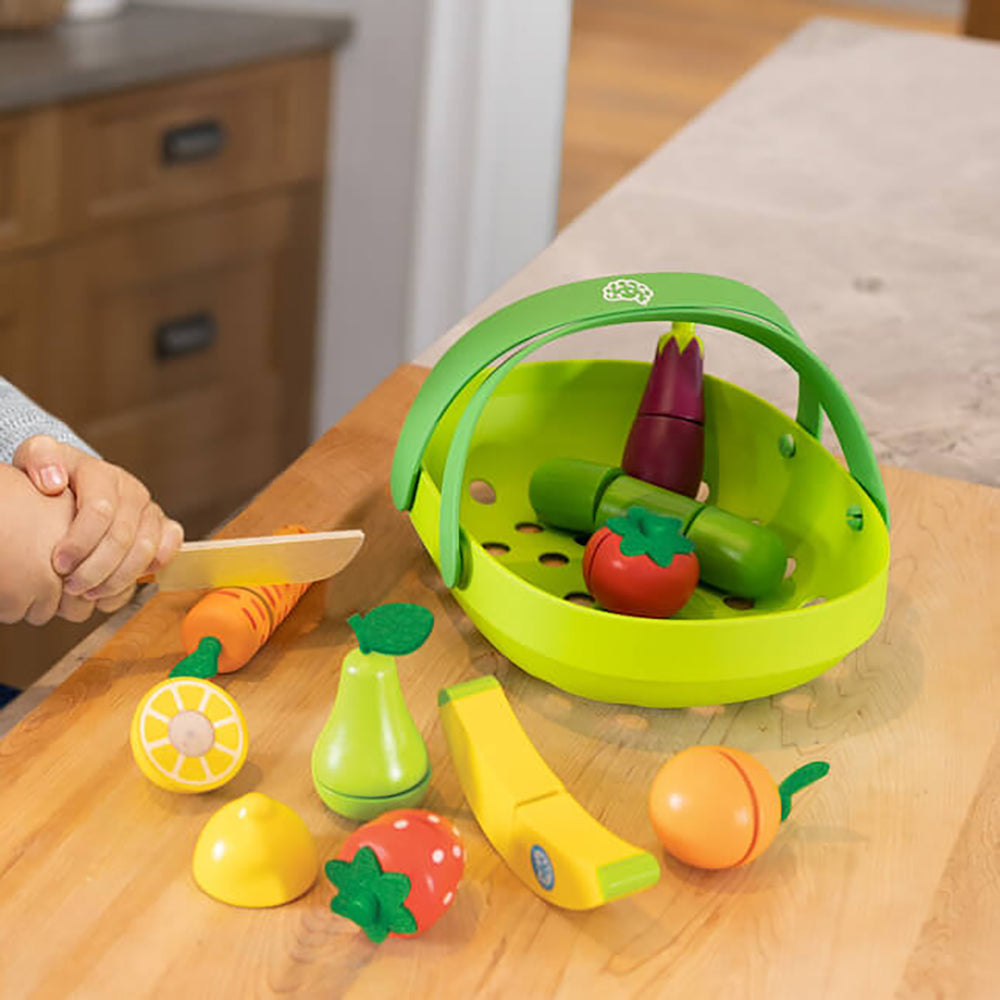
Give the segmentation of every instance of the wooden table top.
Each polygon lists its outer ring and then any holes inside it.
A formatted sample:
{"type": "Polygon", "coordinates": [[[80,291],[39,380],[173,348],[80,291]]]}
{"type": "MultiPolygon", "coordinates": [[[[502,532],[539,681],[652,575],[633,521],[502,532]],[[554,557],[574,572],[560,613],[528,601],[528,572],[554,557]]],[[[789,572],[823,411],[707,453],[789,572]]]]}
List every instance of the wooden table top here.
{"type": "Polygon", "coordinates": [[[179,623],[196,594],[160,594],[0,743],[0,997],[388,996],[404,987],[407,996],[830,996],[994,996],[1000,972],[1000,758],[996,619],[998,490],[886,468],[894,520],[888,612],[875,638],[826,675],[789,693],[721,709],[643,710],[585,702],[527,676],[493,651],[460,612],[386,488],[395,436],[425,370],[405,366],[272,484],[226,531],[228,535],[265,533],[292,519],[316,529],[361,526],[369,535],[361,556],[326,589],[315,587],[254,662],[222,682],[244,709],[251,735],[249,762],[229,786],[202,796],[174,796],[149,784],[131,759],[127,733],[135,705],[181,656],[179,623]],[[278,910],[239,910],[214,901],[197,890],[189,869],[194,842],[204,822],[220,805],[257,788],[300,812],[327,860],[354,826],[323,808],[310,780],[310,750],[333,702],[340,660],[351,644],[347,614],[389,600],[417,601],[434,611],[437,623],[428,644],[400,665],[409,708],[426,738],[435,773],[426,806],[455,820],[467,841],[469,863],[453,909],[422,938],[374,944],[328,909],[333,890],[322,876],[308,896],[278,910]],[[497,673],[532,741],[582,804],[620,835],[661,857],[644,809],[649,782],[666,757],[690,744],[724,742],[757,754],[777,777],[820,755],[833,764],[829,778],[802,795],[771,849],[746,869],[717,873],[693,871],[664,857],[657,887],[585,914],[554,909],[527,891],[483,838],[463,799],[437,720],[438,688],[486,673],[497,673]]]}

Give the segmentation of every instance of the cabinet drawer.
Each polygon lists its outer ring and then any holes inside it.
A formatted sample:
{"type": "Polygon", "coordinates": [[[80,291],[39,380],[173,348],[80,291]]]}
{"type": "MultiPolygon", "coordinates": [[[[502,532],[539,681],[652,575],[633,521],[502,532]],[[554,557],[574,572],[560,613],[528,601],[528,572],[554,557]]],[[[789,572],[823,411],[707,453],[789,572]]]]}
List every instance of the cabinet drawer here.
{"type": "Polygon", "coordinates": [[[285,60],[79,103],[64,111],[62,132],[65,151],[62,168],[63,220],[68,231],[76,232],[106,221],[130,218],[257,190],[280,183],[321,176],[324,160],[329,57],[324,54],[285,60]]]}
{"type": "Polygon", "coordinates": [[[218,387],[190,392],[169,401],[146,406],[82,427],[84,436],[106,459],[127,468],[142,480],[163,509],[183,522],[190,537],[197,537],[215,526],[217,520],[247,500],[278,471],[278,388],[275,376],[259,375],[238,388],[218,387]]]}
{"type": "Polygon", "coordinates": [[[56,194],[59,156],[57,112],[52,111],[0,117],[0,253],[34,245],[50,238],[54,232],[57,210],[56,194]]]}
{"type": "Polygon", "coordinates": [[[275,194],[246,204],[214,208],[128,228],[53,255],[48,272],[47,287],[59,288],[59,298],[47,304],[49,346],[42,361],[44,402],[72,425],[84,425],[198,390],[249,385],[275,370],[276,285],[289,229],[289,197],[275,194]]]}

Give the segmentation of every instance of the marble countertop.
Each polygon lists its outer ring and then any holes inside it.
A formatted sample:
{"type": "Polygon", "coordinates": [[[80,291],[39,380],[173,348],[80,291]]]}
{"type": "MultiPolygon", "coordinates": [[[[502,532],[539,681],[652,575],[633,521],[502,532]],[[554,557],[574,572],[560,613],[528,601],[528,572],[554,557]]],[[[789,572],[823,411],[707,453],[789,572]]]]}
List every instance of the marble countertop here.
{"type": "MultiPolygon", "coordinates": [[[[993,95],[1000,94],[1000,45],[823,19],[810,22],[561,233],[552,245],[417,360],[429,365],[474,322],[514,299],[555,284],[600,275],[661,270],[713,272],[743,281],[765,291],[783,308],[808,345],[833,369],[859,410],[880,462],[1000,486],[1000,117],[993,95]]],[[[794,411],[795,378],[779,359],[735,335],[706,330],[706,369],[794,411]]],[[[542,350],[536,357],[624,357],[650,360],[657,333],[649,324],[582,333],[542,350]]]]}
{"type": "Polygon", "coordinates": [[[240,11],[140,5],[127,8],[121,15],[104,20],[64,23],[45,31],[0,33],[0,112],[86,96],[243,63],[338,45],[349,36],[351,21],[345,15],[301,17],[273,16],[240,11]]]}

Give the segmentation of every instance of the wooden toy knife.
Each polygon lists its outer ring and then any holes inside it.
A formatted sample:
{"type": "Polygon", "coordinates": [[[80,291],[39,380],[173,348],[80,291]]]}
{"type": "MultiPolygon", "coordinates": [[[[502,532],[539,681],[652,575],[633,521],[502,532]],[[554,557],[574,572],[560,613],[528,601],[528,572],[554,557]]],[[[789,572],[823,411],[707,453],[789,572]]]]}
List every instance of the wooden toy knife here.
{"type": "Polygon", "coordinates": [[[351,562],[363,543],[364,533],[359,530],[334,531],[188,542],[183,544],[170,564],[155,574],[141,578],[139,582],[156,582],[161,591],[311,582],[333,576],[351,562]]]}

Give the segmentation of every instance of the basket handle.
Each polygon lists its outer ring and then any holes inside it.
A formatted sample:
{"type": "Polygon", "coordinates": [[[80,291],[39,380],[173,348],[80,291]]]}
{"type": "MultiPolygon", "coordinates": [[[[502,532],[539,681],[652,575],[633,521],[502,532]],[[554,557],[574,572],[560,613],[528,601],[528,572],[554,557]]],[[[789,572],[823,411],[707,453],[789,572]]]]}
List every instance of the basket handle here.
{"type": "Polygon", "coordinates": [[[436,425],[453,399],[476,374],[513,347],[524,346],[491,371],[473,394],[460,419],[451,442],[442,484],[440,569],[447,586],[454,586],[460,578],[459,511],[464,467],[475,426],[491,394],[511,369],[548,342],[586,329],[641,320],[684,321],[716,326],[747,336],[773,351],[800,375],[798,421],[808,433],[818,437],[821,404],[826,411],[846,457],[851,474],[870,497],[887,524],[888,511],[883,483],[870,444],[851,401],[827,367],[805,346],[778,307],[759,292],[730,279],[688,274],[644,274],[630,277],[592,279],[550,289],[516,302],[482,321],[453,346],[430,373],[412,407],[399,437],[391,475],[392,496],[399,510],[411,507],[424,449],[436,425]]]}

